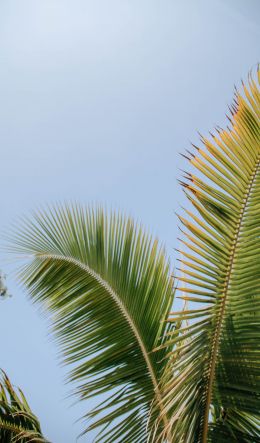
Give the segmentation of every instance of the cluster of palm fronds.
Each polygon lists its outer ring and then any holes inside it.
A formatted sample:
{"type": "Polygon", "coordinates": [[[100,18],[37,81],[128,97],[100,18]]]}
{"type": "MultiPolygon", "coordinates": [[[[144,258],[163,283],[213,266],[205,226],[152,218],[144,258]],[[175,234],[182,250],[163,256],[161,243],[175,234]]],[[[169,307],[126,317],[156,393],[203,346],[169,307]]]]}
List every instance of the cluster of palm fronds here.
{"type": "Polygon", "coordinates": [[[23,393],[19,388],[16,392],[6,374],[2,371],[2,381],[0,384],[0,439],[1,443],[27,443],[31,442],[38,443],[47,443],[47,441],[42,434],[40,424],[36,416],[32,412],[23,393]]]}
{"type": "Polygon", "coordinates": [[[236,91],[230,119],[231,127],[225,130],[219,129],[210,139],[202,138],[203,148],[197,148],[187,157],[194,170],[186,174],[182,184],[188,199],[196,212],[187,211],[187,216],[179,216],[183,226],[182,274],[179,279],[184,282],[181,296],[186,302],[184,310],[171,314],[175,291],[169,261],[158,244],[130,219],[120,215],[108,214],[101,209],[86,209],[78,205],[59,207],[37,213],[32,220],[24,220],[12,238],[12,250],[27,258],[19,274],[33,301],[41,304],[51,313],[55,335],[63,353],[65,362],[74,365],[69,377],[78,386],[76,392],[82,400],[101,393],[103,402],[85,415],[92,420],[85,432],[99,428],[95,442],[114,443],[174,442],[179,443],[259,442],[259,387],[259,345],[260,231],[260,101],[259,70],[257,79],[249,78],[249,87],[243,86],[243,93],[236,91]]]}

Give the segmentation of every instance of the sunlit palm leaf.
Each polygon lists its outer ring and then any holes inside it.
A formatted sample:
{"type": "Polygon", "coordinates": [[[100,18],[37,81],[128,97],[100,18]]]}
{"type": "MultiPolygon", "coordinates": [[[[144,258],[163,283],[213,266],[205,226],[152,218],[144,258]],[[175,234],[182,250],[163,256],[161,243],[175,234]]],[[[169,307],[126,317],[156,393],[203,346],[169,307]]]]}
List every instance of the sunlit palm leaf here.
{"type": "MultiPolygon", "coordinates": [[[[33,221],[26,221],[15,237],[15,251],[30,258],[20,274],[20,278],[28,289],[33,300],[42,304],[51,312],[56,335],[63,351],[64,362],[74,364],[70,377],[77,385],[77,392],[82,400],[98,394],[109,395],[107,401],[85,415],[93,419],[87,430],[101,427],[101,432],[95,441],[140,443],[147,441],[158,413],[158,405],[161,401],[161,393],[158,386],[165,364],[165,356],[168,349],[152,352],[154,348],[160,345],[167,326],[166,320],[173,301],[173,288],[168,266],[163,250],[130,219],[113,214],[107,215],[101,209],[93,210],[75,206],[65,206],[36,214],[33,221]]],[[[163,420],[166,427],[166,415],[163,420]]]]}
{"type": "Polygon", "coordinates": [[[5,373],[3,373],[2,382],[0,385],[0,439],[1,443],[27,443],[31,442],[38,443],[48,443],[46,439],[43,437],[38,419],[32,412],[21,390],[20,389],[18,394],[13,387],[5,373]]]}
{"type": "MultiPolygon", "coordinates": [[[[189,324],[180,335],[175,332],[168,339],[176,348],[171,356],[176,359],[174,368],[168,367],[172,376],[165,386],[167,393],[165,410],[171,417],[173,441],[189,443],[223,442],[259,442],[259,392],[260,384],[259,380],[260,358],[259,352],[260,258],[260,131],[259,123],[260,109],[259,71],[257,81],[249,76],[249,88],[244,86],[243,95],[237,92],[231,110],[231,129],[217,131],[217,136],[213,135],[211,140],[202,137],[203,148],[197,148],[194,154],[190,152],[188,159],[195,171],[187,174],[183,185],[187,196],[198,214],[187,211],[188,217],[180,217],[184,230],[182,252],[185,277],[180,279],[186,283],[179,289],[185,293],[183,298],[189,301],[189,310],[178,315],[177,319],[189,320],[189,324]],[[221,411],[226,415],[222,421],[221,411]]],[[[175,313],[171,321],[176,321],[175,313]]]]}

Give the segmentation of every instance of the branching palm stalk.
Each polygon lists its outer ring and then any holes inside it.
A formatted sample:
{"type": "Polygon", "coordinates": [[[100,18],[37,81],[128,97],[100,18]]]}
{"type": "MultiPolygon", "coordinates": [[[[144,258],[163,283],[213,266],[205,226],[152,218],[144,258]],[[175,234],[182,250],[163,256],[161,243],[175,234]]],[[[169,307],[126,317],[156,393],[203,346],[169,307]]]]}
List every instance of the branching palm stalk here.
{"type": "Polygon", "coordinates": [[[73,364],[69,379],[77,384],[76,392],[82,400],[98,394],[106,395],[106,400],[85,415],[92,420],[85,432],[99,427],[95,442],[110,443],[174,442],[179,443],[259,442],[259,346],[260,224],[260,131],[259,126],[260,100],[258,71],[258,79],[249,78],[249,87],[243,86],[242,94],[236,91],[230,119],[231,127],[226,130],[219,129],[209,140],[202,136],[202,148],[197,148],[186,157],[194,169],[187,173],[182,184],[188,199],[196,212],[187,210],[187,216],[179,216],[183,226],[183,256],[184,275],[179,278],[186,283],[180,289],[188,305],[181,312],[171,313],[174,293],[170,267],[162,249],[130,219],[98,209],[86,209],[77,205],[57,207],[37,213],[32,220],[24,220],[12,238],[14,251],[24,256],[26,261],[19,274],[33,301],[42,304],[51,315],[55,335],[63,353],[65,363],[73,364]]]}
{"type": "Polygon", "coordinates": [[[0,384],[0,439],[1,443],[27,443],[31,442],[38,443],[49,443],[43,437],[38,419],[32,412],[22,391],[16,392],[5,373],[3,373],[2,381],[0,384]]]}

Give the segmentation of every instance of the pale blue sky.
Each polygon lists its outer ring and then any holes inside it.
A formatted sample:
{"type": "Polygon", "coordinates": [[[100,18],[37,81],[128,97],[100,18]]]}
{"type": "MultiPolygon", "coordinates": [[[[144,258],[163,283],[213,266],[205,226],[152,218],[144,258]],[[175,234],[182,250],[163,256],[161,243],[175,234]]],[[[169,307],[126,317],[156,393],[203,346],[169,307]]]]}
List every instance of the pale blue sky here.
{"type": "MultiPolygon", "coordinates": [[[[19,216],[42,204],[66,200],[75,200],[85,203],[99,202],[125,211],[140,220],[165,243],[170,254],[176,246],[177,222],[175,212],[183,202],[183,195],[176,181],[185,163],[178,153],[189,147],[189,140],[198,142],[197,130],[205,133],[216,125],[224,125],[227,106],[231,101],[234,83],[238,83],[259,60],[260,22],[260,4],[258,0],[51,0],[0,0],[0,123],[1,161],[1,218],[0,229],[5,228],[19,216]]],[[[73,443],[82,428],[81,424],[73,424],[87,408],[89,404],[70,406],[73,400],[65,398],[71,389],[62,382],[67,370],[58,366],[57,350],[47,333],[47,323],[28,301],[9,274],[8,284],[15,297],[0,304],[1,355],[0,367],[4,368],[15,383],[23,388],[33,409],[41,419],[43,430],[53,443],[73,443]]],[[[90,436],[80,441],[92,442],[90,436]]],[[[9,271],[9,266],[3,264],[4,269],[9,271]]]]}

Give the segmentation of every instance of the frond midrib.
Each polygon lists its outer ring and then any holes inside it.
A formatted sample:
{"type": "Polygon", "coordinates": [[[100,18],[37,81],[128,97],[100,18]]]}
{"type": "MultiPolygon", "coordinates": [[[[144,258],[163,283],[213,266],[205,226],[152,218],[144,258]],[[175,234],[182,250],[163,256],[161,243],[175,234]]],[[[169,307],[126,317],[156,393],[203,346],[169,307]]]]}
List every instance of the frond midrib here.
{"type": "Polygon", "coordinates": [[[260,158],[258,158],[254,169],[252,173],[246,190],[244,196],[239,219],[234,234],[233,242],[230,253],[230,258],[227,269],[226,276],[219,315],[213,337],[213,344],[209,366],[209,372],[207,376],[208,381],[205,392],[206,396],[206,400],[204,413],[201,434],[202,435],[201,440],[202,443],[207,443],[208,430],[209,416],[209,412],[212,394],[213,385],[218,352],[220,341],[221,333],[225,311],[226,302],[232,274],[236,250],[240,236],[242,224],[255,180],[259,172],[260,162],[260,158]]]}
{"type": "Polygon", "coordinates": [[[161,410],[164,423],[167,429],[169,428],[168,420],[163,412],[162,403],[162,397],[161,393],[159,389],[159,383],[156,376],[154,369],[147,350],[142,338],[135,323],[132,318],[127,309],[116,292],[109,283],[105,280],[94,270],[86,264],[75,258],[69,256],[54,254],[35,253],[34,256],[40,259],[45,260],[47,259],[61,261],[73,264],[89,274],[108,292],[122,313],[129,325],[134,335],[139,346],[147,367],[148,371],[150,375],[156,398],[159,406],[161,410]]]}
{"type": "Polygon", "coordinates": [[[12,423],[7,420],[4,420],[0,418],[0,429],[7,431],[7,430],[17,434],[23,432],[28,432],[26,433],[32,432],[37,432],[31,429],[27,429],[21,425],[17,425],[12,423]]]}

